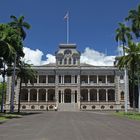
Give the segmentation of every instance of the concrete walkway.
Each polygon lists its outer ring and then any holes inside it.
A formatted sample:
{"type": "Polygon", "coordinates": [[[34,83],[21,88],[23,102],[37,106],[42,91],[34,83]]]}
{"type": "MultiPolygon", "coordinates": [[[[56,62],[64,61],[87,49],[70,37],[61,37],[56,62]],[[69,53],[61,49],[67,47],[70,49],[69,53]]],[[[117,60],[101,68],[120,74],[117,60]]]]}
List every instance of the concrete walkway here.
{"type": "Polygon", "coordinates": [[[2,124],[0,124],[0,140],[140,140],[140,121],[138,121],[130,120],[113,116],[105,113],[99,112],[41,112],[43,113],[24,116],[23,118],[9,120],[6,122],[2,124]]]}

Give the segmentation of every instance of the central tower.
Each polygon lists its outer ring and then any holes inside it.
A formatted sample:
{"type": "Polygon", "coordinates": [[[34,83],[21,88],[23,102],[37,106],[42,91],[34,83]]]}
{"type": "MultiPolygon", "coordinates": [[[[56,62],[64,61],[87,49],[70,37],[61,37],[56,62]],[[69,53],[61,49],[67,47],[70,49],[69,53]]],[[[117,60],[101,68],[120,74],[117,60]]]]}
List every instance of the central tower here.
{"type": "Polygon", "coordinates": [[[68,67],[79,67],[80,65],[80,53],[81,52],[77,51],[76,46],[76,44],[60,44],[59,46],[59,50],[57,51],[55,55],[56,57],[56,66],[59,67],[65,67],[63,66],[68,67]]]}

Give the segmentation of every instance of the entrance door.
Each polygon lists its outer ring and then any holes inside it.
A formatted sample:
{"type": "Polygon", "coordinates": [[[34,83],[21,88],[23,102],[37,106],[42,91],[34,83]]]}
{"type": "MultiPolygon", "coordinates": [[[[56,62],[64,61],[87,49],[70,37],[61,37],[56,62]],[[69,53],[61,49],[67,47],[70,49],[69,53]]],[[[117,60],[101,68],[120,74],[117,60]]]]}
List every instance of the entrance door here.
{"type": "Polygon", "coordinates": [[[64,98],[64,102],[67,103],[71,103],[71,90],[65,90],[64,98]]]}

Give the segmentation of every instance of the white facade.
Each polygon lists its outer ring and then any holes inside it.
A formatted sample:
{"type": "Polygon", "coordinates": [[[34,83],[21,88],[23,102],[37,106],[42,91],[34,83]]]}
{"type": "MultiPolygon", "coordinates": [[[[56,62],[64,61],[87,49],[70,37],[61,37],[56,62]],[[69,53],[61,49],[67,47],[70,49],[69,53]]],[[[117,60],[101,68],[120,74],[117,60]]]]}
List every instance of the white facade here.
{"type": "MultiPolygon", "coordinates": [[[[76,50],[76,44],[60,44],[59,49],[56,53],[56,64],[49,64],[41,66],[34,66],[33,68],[37,70],[38,74],[37,78],[34,82],[34,85],[30,84],[29,80],[27,85],[23,84],[22,83],[21,100],[21,110],[54,110],[56,106],[60,110],[119,110],[124,109],[124,84],[123,73],[119,71],[116,67],[110,66],[94,66],[80,63],[80,52],[76,50]]],[[[10,76],[8,79],[6,104],[5,105],[6,109],[10,108],[11,79],[10,76]]],[[[19,82],[15,89],[15,109],[17,109],[19,93],[19,82]]],[[[128,103],[128,109],[129,107],[129,101],[128,103]]]]}

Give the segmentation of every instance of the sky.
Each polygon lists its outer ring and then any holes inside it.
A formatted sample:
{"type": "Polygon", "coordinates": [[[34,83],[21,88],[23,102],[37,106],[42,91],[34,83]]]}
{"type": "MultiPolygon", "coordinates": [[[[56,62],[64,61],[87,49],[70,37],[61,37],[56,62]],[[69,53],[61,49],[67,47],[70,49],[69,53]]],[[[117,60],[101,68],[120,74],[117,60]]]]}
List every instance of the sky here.
{"type": "Polygon", "coordinates": [[[57,50],[60,43],[66,43],[66,21],[63,19],[67,11],[69,11],[70,37],[70,43],[77,43],[77,48],[81,53],[81,62],[96,65],[113,65],[113,62],[116,55],[118,55],[117,43],[115,40],[115,31],[118,26],[118,22],[124,22],[125,17],[127,17],[130,9],[136,9],[139,3],[140,5],[140,0],[11,0],[0,0],[0,23],[6,23],[11,21],[10,15],[14,15],[18,17],[22,15],[25,16],[25,21],[31,24],[31,29],[27,31],[27,36],[24,42],[25,59],[30,61],[33,65],[38,65],[55,62],[55,51],[57,50]]]}

